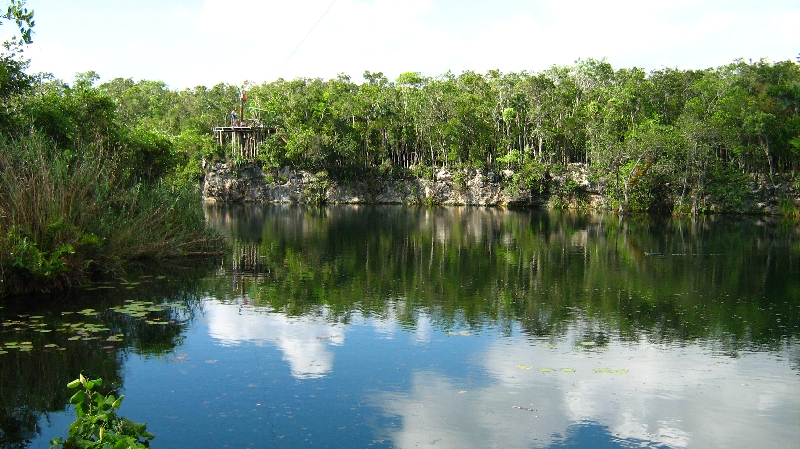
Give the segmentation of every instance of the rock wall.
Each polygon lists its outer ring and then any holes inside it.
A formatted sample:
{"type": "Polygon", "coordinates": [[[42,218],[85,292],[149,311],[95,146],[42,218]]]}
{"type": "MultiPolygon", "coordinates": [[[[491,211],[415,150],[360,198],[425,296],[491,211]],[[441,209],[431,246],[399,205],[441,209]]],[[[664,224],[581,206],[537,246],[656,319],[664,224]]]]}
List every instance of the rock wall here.
{"type": "MultiPolygon", "coordinates": [[[[392,204],[421,204],[550,207],[593,209],[599,210],[609,208],[608,200],[604,193],[605,186],[591,181],[584,164],[570,164],[566,172],[556,175],[546,174],[542,188],[528,191],[503,187],[509,185],[514,172],[506,171],[496,173],[491,171],[469,170],[456,177],[453,172],[443,169],[436,172],[431,179],[394,180],[383,182],[358,183],[350,185],[341,185],[324,175],[286,168],[274,171],[264,171],[256,165],[244,165],[235,168],[221,162],[206,166],[202,193],[205,201],[238,202],[354,204],[359,203],[392,204]]],[[[800,209],[800,192],[794,188],[791,178],[777,176],[770,180],[754,176],[749,188],[756,202],[751,208],[751,213],[781,214],[781,202],[790,201],[800,209]]]]}
{"type": "Polygon", "coordinates": [[[420,179],[341,185],[327,178],[304,171],[285,168],[279,171],[266,173],[256,166],[244,166],[234,169],[225,164],[217,163],[207,168],[203,188],[203,198],[208,201],[237,202],[312,203],[325,202],[331,204],[375,203],[382,204],[435,204],[458,205],[483,205],[487,206],[508,205],[541,206],[547,200],[524,192],[515,194],[505,192],[498,176],[491,172],[471,171],[460,183],[453,180],[452,172],[441,170],[434,175],[434,179],[420,179]]]}

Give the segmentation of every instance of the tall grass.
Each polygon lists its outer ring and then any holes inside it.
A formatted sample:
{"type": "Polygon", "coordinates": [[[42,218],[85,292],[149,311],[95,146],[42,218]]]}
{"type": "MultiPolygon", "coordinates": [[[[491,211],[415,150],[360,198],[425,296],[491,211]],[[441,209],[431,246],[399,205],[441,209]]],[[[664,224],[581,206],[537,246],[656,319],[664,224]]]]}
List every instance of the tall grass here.
{"type": "Polygon", "coordinates": [[[62,150],[42,137],[36,135],[0,143],[0,294],[8,294],[59,289],[87,281],[94,272],[119,270],[128,259],[163,258],[215,252],[219,250],[223,240],[206,226],[199,205],[199,196],[189,189],[173,188],[158,180],[143,182],[130,178],[131,167],[124,167],[115,159],[113,150],[97,145],[85,145],[76,150],[62,150]]]}

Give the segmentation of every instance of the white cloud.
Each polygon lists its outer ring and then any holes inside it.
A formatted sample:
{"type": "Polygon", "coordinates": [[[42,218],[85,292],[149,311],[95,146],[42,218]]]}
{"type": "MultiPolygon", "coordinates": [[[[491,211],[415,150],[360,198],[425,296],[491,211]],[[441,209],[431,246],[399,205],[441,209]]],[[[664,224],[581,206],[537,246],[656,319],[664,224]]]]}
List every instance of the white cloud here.
{"type": "Polygon", "coordinates": [[[334,356],[328,345],[342,345],[345,337],[345,330],[343,326],[328,323],[322,318],[317,319],[308,317],[298,318],[290,318],[283,314],[271,313],[250,307],[233,304],[223,304],[209,299],[205,304],[205,312],[208,323],[209,335],[224,345],[237,345],[248,342],[259,345],[272,344],[281,350],[284,360],[288,361],[293,376],[297,378],[310,378],[323,377],[332,371],[334,356]]]}
{"type": "Polygon", "coordinates": [[[421,71],[430,77],[451,71],[499,69],[503,71],[542,70],[554,64],[570,64],[578,58],[607,58],[616,67],[636,66],[654,70],[661,67],[704,68],[729,63],[735,58],[795,59],[800,43],[795,24],[800,23],[800,6],[790,0],[728,2],[724,0],[659,2],[568,0],[490,2],[486,0],[336,0],[305,0],[285,3],[274,0],[226,0],[184,1],[165,8],[163,14],[151,14],[146,7],[39,0],[31,5],[37,13],[36,42],[49,49],[61,45],[61,50],[43,51],[34,67],[71,79],[74,71],[95,70],[102,76],[160,79],[177,88],[205,84],[273,81],[277,77],[333,77],[343,72],[358,80],[364,70],[382,71],[391,79],[406,71],[421,71]]]}
{"type": "Polygon", "coordinates": [[[92,54],[73,52],[72,48],[56,41],[48,41],[40,42],[36,41],[25,50],[25,57],[30,59],[30,71],[34,73],[41,72],[53,73],[55,77],[71,83],[75,74],[92,70],[101,74],[107,69],[103,60],[92,54]]]}
{"type": "Polygon", "coordinates": [[[796,435],[786,430],[800,420],[796,405],[800,390],[796,374],[785,361],[770,354],[756,353],[743,354],[738,358],[717,357],[704,345],[690,345],[680,348],[666,348],[644,341],[637,343],[610,343],[608,350],[593,350],[582,347],[577,333],[570,333],[555,346],[497,341],[478,357],[489,378],[476,386],[473,381],[451,377],[432,371],[414,373],[409,392],[377,394],[374,401],[390,415],[404,424],[389,436],[398,448],[434,444],[444,448],[485,447],[523,448],[547,445],[564,437],[573,425],[591,423],[606,429],[611,437],[659,444],[671,447],[758,447],[768,440],[773,447],[792,447],[796,435]],[[596,368],[625,369],[627,374],[594,372],[596,368]],[[554,372],[540,372],[536,368],[553,368],[554,372]],[[576,372],[562,372],[559,368],[572,368],[576,372]]]}

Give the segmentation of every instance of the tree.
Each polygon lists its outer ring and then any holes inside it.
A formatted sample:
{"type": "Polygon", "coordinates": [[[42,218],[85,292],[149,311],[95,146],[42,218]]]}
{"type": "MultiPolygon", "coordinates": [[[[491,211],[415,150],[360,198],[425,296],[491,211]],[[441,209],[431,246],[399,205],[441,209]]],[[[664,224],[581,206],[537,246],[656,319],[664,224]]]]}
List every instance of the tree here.
{"type": "Polygon", "coordinates": [[[33,12],[26,9],[24,0],[11,0],[6,12],[0,16],[0,26],[5,21],[13,21],[17,26],[21,33],[20,37],[14,37],[2,44],[3,49],[0,53],[0,131],[7,131],[10,126],[14,116],[13,106],[11,102],[12,98],[28,90],[33,82],[33,78],[24,72],[28,67],[28,61],[21,57],[24,45],[31,43],[32,29],[34,25],[33,12]]]}
{"type": "Polygon", "coordinates": [[[13,41],[19,44],[28,44],[32,43],[32,30],[34,26],[33,11],[28,11],[25,7],[25,0],[10,0],[10,3],[5,14],[0,15],[0,19],[3,19],[15,22],[20,31],[21,34],[19,38],[14,37],[13,41]]]}

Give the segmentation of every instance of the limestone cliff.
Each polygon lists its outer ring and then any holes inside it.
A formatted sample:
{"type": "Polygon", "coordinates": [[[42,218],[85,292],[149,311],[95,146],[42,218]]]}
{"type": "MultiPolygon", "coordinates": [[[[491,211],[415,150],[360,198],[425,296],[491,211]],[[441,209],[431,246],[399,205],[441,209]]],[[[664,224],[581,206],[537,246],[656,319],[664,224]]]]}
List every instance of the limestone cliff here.
{"type": "MultiPolygon", "coordinates": [[[[309,172],[287,168],[273,171],[264,171],[259,166],[247,164],[236,167],[221,163],[206,165],[202,191],[205,201],[238,202],[354,204],[359,203],[384,204],[425,204],[538,207],[543,208],[612,209],[605,183],[591,181],[584,164],[570,164],[564,172],[556,174],[545,173],[539,186],[522,189],[513,185],[512,178],[514,173],[507,170],[499,173],[477,170],[467,170],[457,173],[444,169],[437,170],[430,179],[380,180],[344,185],[328,178],[325,173],[314,174],[309,172]]],[[[789,201],[796,209],[800,204],[800,194],[789,178],[777,177],[773,179],[754,178],[748,185],[752,200],[745,210],[751,213],[777,214],[781,212],[781,202],[789,201]]],[[[713,212],[727,212],[722,208],[711,208],[713,212]]]]}

